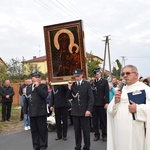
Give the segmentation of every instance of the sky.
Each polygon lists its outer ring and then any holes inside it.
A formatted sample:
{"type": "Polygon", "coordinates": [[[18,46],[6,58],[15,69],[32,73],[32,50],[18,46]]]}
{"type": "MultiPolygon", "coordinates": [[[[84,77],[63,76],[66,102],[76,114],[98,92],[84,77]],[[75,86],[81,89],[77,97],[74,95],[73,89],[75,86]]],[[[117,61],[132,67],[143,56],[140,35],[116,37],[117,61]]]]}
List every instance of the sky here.
{"type": "MultiPolygon", "coordinates": [[[[150,63],[150,51],[149,53],[150,45],[150,0],[12,0],[1,0],[0,3],[0,56],[4,61],[9,63],[12,58],[20,60],[24,59],[27,60],[32,59],[34,55],[37,57],[46,55],[45,46],[43,27],[49,25],[57,24],[67,22],[78,20],[82,20],[83,23],[84,37],[85,35],[84,42],[85,51],[97,56],[103,59],[104,57],[105,42],[104,41],[106,36],[110,35],[109,39],[110,58],[112,64],[117,58],[123,66],[130,64],[134,65],[138,68],[140,76],[146,77],[150,75],[149,67],[148,66],[150,63]],[[125,61],[123,63],[123,56],[125,61]]],[[[108,52],[106,50],[106,69],[109,69],[108,52]]]]}

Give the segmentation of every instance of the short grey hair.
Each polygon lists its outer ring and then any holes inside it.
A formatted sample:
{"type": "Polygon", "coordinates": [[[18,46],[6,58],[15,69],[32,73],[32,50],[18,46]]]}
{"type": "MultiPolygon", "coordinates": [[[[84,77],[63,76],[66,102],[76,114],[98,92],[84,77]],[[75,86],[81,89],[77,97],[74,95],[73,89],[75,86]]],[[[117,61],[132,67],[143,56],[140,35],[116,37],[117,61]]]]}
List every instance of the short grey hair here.
{"type": "Polygon", "coordinates": [[[136,67],[133,65],[126,65],[122,70],[126,68],[131,68],[134,72],[138,73],[138,71],[137,67],[136,67]]]}

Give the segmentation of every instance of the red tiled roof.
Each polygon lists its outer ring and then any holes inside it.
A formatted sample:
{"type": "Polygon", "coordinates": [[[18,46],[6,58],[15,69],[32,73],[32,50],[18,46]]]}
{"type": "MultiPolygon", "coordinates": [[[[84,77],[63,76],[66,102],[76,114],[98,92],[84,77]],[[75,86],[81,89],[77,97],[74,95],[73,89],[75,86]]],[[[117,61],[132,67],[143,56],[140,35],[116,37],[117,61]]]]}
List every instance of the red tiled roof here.
{"type": "Polygon", "coordinates": [[[42,62],[47,60],[46,56],[36,57],[34,55],[33,59],[28,60],[24,61],[23,62],[23,63],[32,62],[42,62]]]}
{"type": "Polygon", "coordinates": [[[101,60],[102,62],[103,60],[103,59],[97,56],[87,52],[86,53],[87,58],[94,57],[101,60]]]}

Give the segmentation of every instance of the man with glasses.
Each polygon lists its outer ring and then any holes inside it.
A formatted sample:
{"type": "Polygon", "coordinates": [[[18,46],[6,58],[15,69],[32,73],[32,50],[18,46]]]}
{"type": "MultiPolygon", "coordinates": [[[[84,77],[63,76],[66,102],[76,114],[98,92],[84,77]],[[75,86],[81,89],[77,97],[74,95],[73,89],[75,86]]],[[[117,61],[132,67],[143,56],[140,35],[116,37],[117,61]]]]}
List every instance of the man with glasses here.
{"type": "Polygon", "coordinates": [[[123,78],[126,82],[126,86],[116,92],[114,98],[109,105],[107,110],[108,116],[107,115],[108,120],[107,129],[108,129],[107,134],[108,132],[107,143],[107,149],[110,150],[149,150],[150,148],[150,144],[149,140],[150,136],[150,128],[149,130],[150,122],[150,87],[147,86],[138,80],[138,71],[136,67],[132,65],[128,65],[123,68],[122,72],[122,76],[123,78]],[[143,99],[143,102],[140,101],[143,99]]]}

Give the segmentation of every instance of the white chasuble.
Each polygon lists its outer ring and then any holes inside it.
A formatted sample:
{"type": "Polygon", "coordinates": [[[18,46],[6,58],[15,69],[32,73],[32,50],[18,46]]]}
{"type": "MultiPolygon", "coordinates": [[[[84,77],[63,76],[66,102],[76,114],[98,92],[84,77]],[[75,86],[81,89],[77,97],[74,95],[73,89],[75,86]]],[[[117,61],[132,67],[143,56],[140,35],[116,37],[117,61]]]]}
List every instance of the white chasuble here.
{"type": "Polygon", "coordinates": [[[129,86],[125,86],[122,91],[121,98],[120,102],[117,104],[114,103],[114,98],[111,102],[108,107],[107,114],[107,150],[150,150],[150,87],[149,87],[141,82],[137,82],[134,84],[129,86]],[[145,90],[146,94],[146,104],[137,104],[137,112],[133,114],[135,115],[135,120],[133,120],[132,112],[131,114],[128,109],[129,101],[127,93],[136,91],[137,90],[145,90]],[[146,136],[145,133],[145,126],[147,127],[146,132],[146,136]]]}

